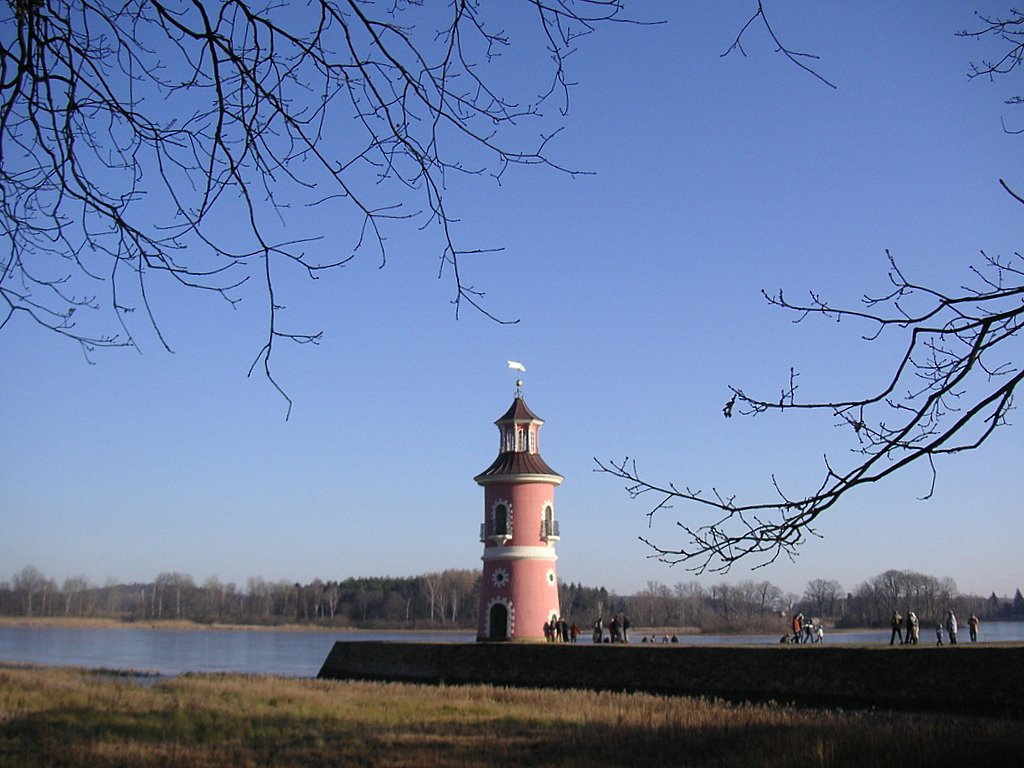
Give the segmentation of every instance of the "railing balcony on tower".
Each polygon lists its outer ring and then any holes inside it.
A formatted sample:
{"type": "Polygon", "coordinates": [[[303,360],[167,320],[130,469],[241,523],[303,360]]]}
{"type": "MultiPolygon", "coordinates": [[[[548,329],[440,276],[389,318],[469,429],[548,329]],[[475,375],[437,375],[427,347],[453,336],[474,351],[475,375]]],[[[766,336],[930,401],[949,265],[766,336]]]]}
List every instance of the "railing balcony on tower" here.
{"type": "Polygon", "coordinates": [[[510,541],[512,537],[511,533],[505,532],[492,533],[488,534],[487,531],[487,527],[485,523],[481,523],[479,537],[480,542],[503,543],[510,541]]]}
{"type": "Polygon", "coordinates": [[[553,521],[543,520],[541,523],[540,538],[543,540],[552,541],[556,541],[560,539],[559,529],[559,525],[558,521],[553,521]]]}

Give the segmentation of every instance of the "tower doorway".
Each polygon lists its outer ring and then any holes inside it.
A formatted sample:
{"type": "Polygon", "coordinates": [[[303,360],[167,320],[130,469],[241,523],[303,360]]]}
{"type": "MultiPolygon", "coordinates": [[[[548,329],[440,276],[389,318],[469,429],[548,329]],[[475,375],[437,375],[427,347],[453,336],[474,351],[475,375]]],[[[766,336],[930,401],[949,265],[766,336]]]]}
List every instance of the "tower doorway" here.
{"type": "Polygon", "coordinates": [[[489,635],[488,639],[492,641],[503,641],[508,639],[508,609],[503,603],[496,603],[490,608],[489,621],[489,635]]]}

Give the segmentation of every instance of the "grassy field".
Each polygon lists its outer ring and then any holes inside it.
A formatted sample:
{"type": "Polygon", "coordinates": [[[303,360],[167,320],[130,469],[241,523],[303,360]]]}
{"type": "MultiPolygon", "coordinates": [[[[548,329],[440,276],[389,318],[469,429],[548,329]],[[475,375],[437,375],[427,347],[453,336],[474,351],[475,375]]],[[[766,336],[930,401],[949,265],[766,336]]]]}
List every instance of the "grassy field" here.
{"type": "Polygon", "coordinates": [[[184,768],[267,766],[560,766],[871,766],[946,765],[968,760],[975,765],[1024,765],[1024,721],[1012,720],[866,712],[804,710],[768,705],[733,705],[702,699],[573,691],[521,690],[482,686],[448,687],[198,674],[157,681],[76,669],[0,666],[0,766],[180,766],[184,768]]]}

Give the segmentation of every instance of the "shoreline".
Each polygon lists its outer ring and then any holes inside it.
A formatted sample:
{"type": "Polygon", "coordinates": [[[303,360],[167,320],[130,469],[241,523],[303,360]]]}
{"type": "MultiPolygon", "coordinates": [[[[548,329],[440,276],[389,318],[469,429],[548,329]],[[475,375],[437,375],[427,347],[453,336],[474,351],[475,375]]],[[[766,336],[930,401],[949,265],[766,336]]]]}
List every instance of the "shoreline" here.
{"type": "MultiPolygon", "coordinates": [[[[180,619],[159,619],[129,620],[101,617],[50,616],[44,617],[22,616],[0,616],[0,626],[75,629],[117,629],[130,628],[172,631],[195,630],[226,631],[329,633],[334,632],[359,633],[384,633],[449,634],[463,632],[470,634],[475,632],[474,627],[420,628],[364,628],[347,625],[326,625],[287,623],[274,625],[270,624],[206,623],[180,619]]],[[[647,634],[695,637],[708,636],[726,637],[733,636],[753,636],[778,637],[776,633],[761,631],[702,632],[698,627],[635,627],[630,630],[630,636],[637,637],[647,634]]],[[[873,627],[832,629],[830,634],[841,634],[874,630],[873,627]]]]}
{"type": "MultiPolygon", "coordinates": [[[[474,627],[391,628],[383,627],[366,628],[347,625],[325,625],[301,623],[265,624],[207,623],[181,619],[160,619],[128,620],[104,617],[48,616],[0,616],[0,627],[27,627],[73,629],[124,629],[128,628],[173,631],[204,630],[226,632],[360,633],[431,634],[475,633],[474,627]]],[[[715,637],[728,638],[734,636],[780,638],[780,633],[761,630],[701,631],[699,627],[688,626],[684,627],[634,627],[630,629],[631,645],[639,643],[639,638],[645,635],[692,637],[715,637]]],[[[864,632],[888,632],[887,627],[845,627],[841,629],[827,628],[827,637],[864,632]]],[[[589,630],[584,628],[583,633],[587,634],[589,630]]]]}
{"type": "Polygon", "coordinates": [[[147,629],[171,631],[202,630],[233,632],[267,632],[326,633],[378,633],[393,632],[397,633],[450,634],[454,632],[474,632],[472,628],[386,629],[372,628],[362,628],[341,625],[335,626],[290,623],[274,625],[225,623],[205,623],[174,619],[123,620],[111,618],[71,617],[22,617],[0,616],[0,627],[27,627],[73,629],[147,629]]]}

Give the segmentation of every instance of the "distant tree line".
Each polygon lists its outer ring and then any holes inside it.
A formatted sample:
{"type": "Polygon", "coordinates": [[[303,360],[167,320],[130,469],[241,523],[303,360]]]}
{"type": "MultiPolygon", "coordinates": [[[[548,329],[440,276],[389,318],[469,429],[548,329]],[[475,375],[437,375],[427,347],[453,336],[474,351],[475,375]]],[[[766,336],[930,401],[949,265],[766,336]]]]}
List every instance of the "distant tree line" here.
{"type": "MultiPolygon", "coordinates": [[[[480,571],[454,569],[410,577],[373,577],[303,583],[248,578],[244,587],[211,576],[199,585],[187,573],[161,573],[150,583],[121,584],[111,580],[101,587],[82,577],[67,578],[60,586],[30,564],[14,575],[10,582],[0,582],[0,616],[113,618],[125,621],[183,620],[204,623],[271,625],[291,623],[368,628],[470,628],[475,626],[480,571]]],[[[693,580],[670,586],[653,580],[633,595],[619,595],[604,588],[560,582],[560,603],[565,617],[587,628],[598,617],[627,613],[635,627],[695,628],[705,632],[783,632],[789,617],[797,611],[835,627],[886,626],[893,610],[916,612],[923,622],[938,621],[949,608],[964,616],[973,612],[984,620],[1024,620],[1024,597],[1018,588],[1013,598],[960,594],[953,580],[910,571],[888,570],[859,584],[849,593],[836,580],[812,579],[802,595],[787,592],[767,581],[748,580],[707,586],[693,580]]]]}
{"type": "Polygon", "coordinates": [[[349,578],[339,581],[314,580],[306,585],[285,580],[270,582],[259,577],[248,578],[244,587],[212,577],[197,585],[190,575],[176,572],[159,574],[153,582],[124,584],[110,580],[102,587],[83,577],[67,578],[60,587],[30,564],[15,575],[10,583],[0,581],[0,615],[19,616],[116,618],[127,621],[184,620],[205,623],[276,624],[291,623],[315,623],[340,626],[461,627],[475,625],[477,594],[480,572],[454,569],[412,577],[349,578]]]}

